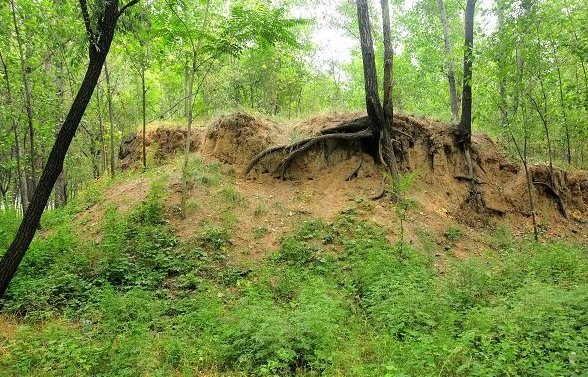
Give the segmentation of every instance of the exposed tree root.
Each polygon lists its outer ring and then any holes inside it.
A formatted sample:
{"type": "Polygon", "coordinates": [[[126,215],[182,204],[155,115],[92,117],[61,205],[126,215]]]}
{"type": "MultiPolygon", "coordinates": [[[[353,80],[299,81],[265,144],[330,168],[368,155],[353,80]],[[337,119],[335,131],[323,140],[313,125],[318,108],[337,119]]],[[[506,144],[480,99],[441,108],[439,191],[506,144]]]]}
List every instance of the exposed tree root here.
{"type": "Polygon", "coordinates": [[[359,161],[357,165],[351,173],[347,176],[345,180],[347,181],[351,180],[355,175],[356,177],[363,164],[363,149],[361,146],[361,144],[359,144],[358,151],[359,161]]]}
{"type": "Polygon", "coordinates": [[[370,198],[372,200],[377,200],[383,197],[385,193],[385,185],[386,177],[385,174],[382,178],[381,188],[379,192],[370,198]]]}
{"type": "Polygon", "coordinates": [[[567,219],[568,217],[567,211],[565,207],[565,205],[561,197],[557,191],[555,190],[553,186],[546,182],[534,181],[533,184],[538,185],[540,185],[546,188],[549,193],[553,196],[558,206],[558,208],[562,216],[567,219]]]}
{"type": "Polygon", "coordinates": [[[479,185],[483,184],[487,184],[487,182],[482,181],[478,178],[477,177],[473,177],[462,175],[455,175],[454,178],[461,181],[473,182],[479,185]]]}
{"type": "MultiPolygon", "coordinates": [[[[464,177],[470,184],[470,193],[468,199],[465,201],[478,213],[483,213],[489,211],[489,209],[486,204],[483,194],[479,189],[478,186],[480,182],[475,176],[473,166],[469,145],[464,145],[464,152],[468,168],[468,176],[464,177]]],[[[455,177],[459,179],[461,177],[455,177]]]]}
{"type": "Polygon", "coordinates": [[[251,160],[245,169],[245,174],[248,174],[257,163],[266,156],[279,152],[286,152],[286,157],[280,163],[277,170],[281,179],[284,179],[285,173],[291,162],[302,153],[308,150],[319,142],[329,140],[355,140],[368,139],[374,136],[369,124],[367,117],[364,117],[339,125],[335,127],[323,130],[318,136],[309,137],[291,144],[271,147],[261,152],[251,160]]]}
{"type": "MultiPolygon", "coordinates": [[[[340,140],[353,141],[370,140],[378,142],[378,149],[375,158],[380,160],[386,169],[390,170],[384,161],[383,150],[382,145],[383,135],[374,132],[368,117],[361,117],[321,131],[318,135],[306,138],[290,144],[271,147],[254,156],[246,167],[244,173],[249,174],[253,167],[257,164],[264,158],[275,153],[283,153],[285,156],[276,168],[276,172],[279,178],[283,180],[288,169],[292,162],[303,153],[314,147],[319,143],[329,140],[340,140]]],[[[347,181],[357,175],[363,164],[363,149],[359,141],[359,160],[358,164],[346,178],[347,181]]],[[[384,196],[386,192],[386,176],[383,176],[381,190],[374,196],[370,199],[376,200],[384,196]]],[[[393,128],[391,132],[400,134],[412,140],[413,136],[409,133],[403,130],[393,128]]],[[[392,139],[392,142],[396,142],[402,144],[398,141],[392,139]]]]}

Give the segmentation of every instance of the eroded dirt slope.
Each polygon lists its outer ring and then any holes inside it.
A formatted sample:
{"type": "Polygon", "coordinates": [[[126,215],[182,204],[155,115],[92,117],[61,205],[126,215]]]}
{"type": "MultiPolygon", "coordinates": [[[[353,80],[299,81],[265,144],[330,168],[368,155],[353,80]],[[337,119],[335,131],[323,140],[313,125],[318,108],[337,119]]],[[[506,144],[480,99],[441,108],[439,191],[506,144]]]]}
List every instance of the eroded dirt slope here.
{"type": "MultiPolygon", "coordinates": [[[[284,180],[275,179],[274,170],[282,157],[279,153],[264,159],[247,175],[243,174],[244,167],[257,153],[273,145],[287,143],[365,115],[360,113],[334,113],[318,116],[300,123],[279,124],[244,113],[235,113],[215,119],[207,128],[196,128],[190,150],[207,163],[220,163],[220,171],[227,179],[214,188],[195,181],[190,194],[191,206],[188,220],[179,220],[172,209],[179,204],[180,172],[176,154],[185,148],[186,129],[161,127],[149,133],[148,151],[166,177],[166,203],[170,209],[170,219],[181,237],[195,236],[205,226],[230,225],[235,246],[233,253],[236,259],[255,259],[266,255],[277,247],[279,238],[295,225],[307,218],[333,219],[336,215],[349,208],[359,211],[364,218],[384,226],[392,240],[397,238],[399,227],[394,205],[388,200],[372,201],[367,199],[380,189],[383,168],[368,154],[363,152],[361,169],[350,181],[345,180],[360,161],[358,144],[351,142],[326,141],[302,155],[292,163],[284,180]]],[[[508,159],[487,135],[475,134],[472,139],[472,156],[477,185],[484,198],[486,209],[482,214],[473,211],[467,204],[470,188],[464,154],[455,143],[453,130],[450,126],[431,120],[405,115],[394,117],[394,126],[402,131],[397,141],[398,163],[403,172],[416,174],[417,178],[408,195],[418,206],[408,212],[408,240],[419,243],[425,233],[442,242],[447,229],[455,226],[463,229],[463,237],[455,247],[458,254],[478,253],[482,251],[483,235],[500,224],[508,224],[516,235],[531,231],[531,223],[525,173],[517,163],[508,159]]],[[[535,200],[538,219],[545,234],[554,237],[574,237],[586,243],[588,213],[588,172],[569,173],[556,168],[555,178],[560,204],[548,187],[548,168],[542,164],[531,167],[534,184],[532,194],[535,200]],[[560,209],[561,203],[565,208],[566,219],[560,209]]],[[[132,168],[140,157],[140,142],[136,139],[120,147],[124,168],[132,168]]],[[[149,180],[138,178],[111,189],[115,192],[137,191],[136,200],[142,200],[150,184],[149,180]]]]}

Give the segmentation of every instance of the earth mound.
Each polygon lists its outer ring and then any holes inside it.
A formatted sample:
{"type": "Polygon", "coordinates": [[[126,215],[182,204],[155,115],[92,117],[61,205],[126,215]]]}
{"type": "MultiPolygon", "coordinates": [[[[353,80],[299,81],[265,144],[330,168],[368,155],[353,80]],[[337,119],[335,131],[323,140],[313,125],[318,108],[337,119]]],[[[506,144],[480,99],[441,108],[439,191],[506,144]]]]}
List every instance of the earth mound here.
{"type": "MultiPolygon", "coordinates": [[[[415,173],[418,177],[410,194],[419,201],[459,218],[468,218],[467,204],[471,191],[471,182],[464,152],[455,140],[455,128],[441,122],[408,115],[395,115],[393,122],[397,136],[395,146],[399,169],[404,173],[415,173]]],[[[319,134],[322,130],[355,120],[367,121],[364,113],[334,113],[318,116],[296,124],[278,124],[241,112],[223,116],[212,122],[208,128],[195,130],[191,149],[206,158],[214,159],[234,166],[240,172],[256,154],[270,147],[285,144],[319,134]]],[[[486,214],[496,217],[511,215],[530,217],[529,198],[524,169],[507,157],[487,135],[473,134],[471,152],[477,190],[482,194],[486,214]]],[[[383,170],[376,151],[354,140],[326,140],[307,150],[290,164],[285,177],[286,181],[316,180],[317,185],[332,188],[333,181],[380,177],[383,170]],[[319,184],[320,180],[329,180],[328,185],[319,184]]],[[[566,217],[583,223],[588,218],[588,172],[571,173],[554,167],[554,187],[550,184],[549,169],[544,164],[530,167],[533,184],[532,195],[535,201],[537,215],[544,220],[566,217]]],[[[181,150],[185,142],[185,129],[171,130],[158,129],[150,135],[148,146],[156,145],[157,154],[165,155],[181,150]]],[[[275,169],[288,150],[264,157],[246,177],[263,183],[275,179],[275,169]]],[[[124,157],[135,161],[140,154],[140,140],[136,137],[124,150],[132,150],[124,157]]]]}

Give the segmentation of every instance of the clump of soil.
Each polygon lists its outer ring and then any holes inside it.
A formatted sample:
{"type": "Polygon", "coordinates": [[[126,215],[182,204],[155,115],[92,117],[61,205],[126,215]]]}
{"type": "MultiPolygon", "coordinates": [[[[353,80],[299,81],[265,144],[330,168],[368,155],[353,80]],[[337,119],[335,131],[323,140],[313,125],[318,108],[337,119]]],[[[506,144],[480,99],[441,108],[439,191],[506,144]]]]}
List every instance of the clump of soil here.
{"type": "Polygon", "coordinates": [[[204,136],[203,145],[203,154],[214,157],[222,162],[235,165],[244,165],[255,155],[269,146],[276,137],[278,130],[277,126],[261,119],[243,112],[221,116],[218,120],[214,121],[208,128],[204,136]]]}
{"type": "MultiPolygon", "coordinates": [[[[168,157],[185,150],[186,144],[187,128],[183,127],[169,127],[161,126],[153,130],[149,130],[146,134],[146,147],[149,148],[149,153],[156,162],[161,163],[165,161],[168,157]]],[[[121,160],[121,168],[125,170],[132,166],[136,162],[141,160],[142,156],[142,139],[139,135],[135,134],[124,139],[119,148],[119,160],[121,160]]],[[[190,151],[195,152],[200,150],[202,145],[202,139],[205,129],[201,128],[194,128],[191,130],[190,151]]]]}

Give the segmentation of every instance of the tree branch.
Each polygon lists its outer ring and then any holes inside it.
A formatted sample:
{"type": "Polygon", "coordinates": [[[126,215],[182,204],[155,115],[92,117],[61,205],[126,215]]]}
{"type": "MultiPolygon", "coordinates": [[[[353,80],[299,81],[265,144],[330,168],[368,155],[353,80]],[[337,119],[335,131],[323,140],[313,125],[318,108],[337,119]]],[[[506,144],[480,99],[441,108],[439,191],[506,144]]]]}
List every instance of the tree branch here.
{"type": "Polygon", "coordinates": [[[117,18],[121,16],[126,10],[132,6],[138,3],[141,0],[132,0],[127,3],[127,4],[122,7],[118,13],[118,14],[117,18]]]}
{"type": "Polygon", "coordinates": [[[87,5],[87,0],[79,0],[79,2],[83,18],[86,31],[86,33],[90,41],[90,45],[95,43],[95,35],[92,29],[91,24],[90,18],[87,5]]]}

